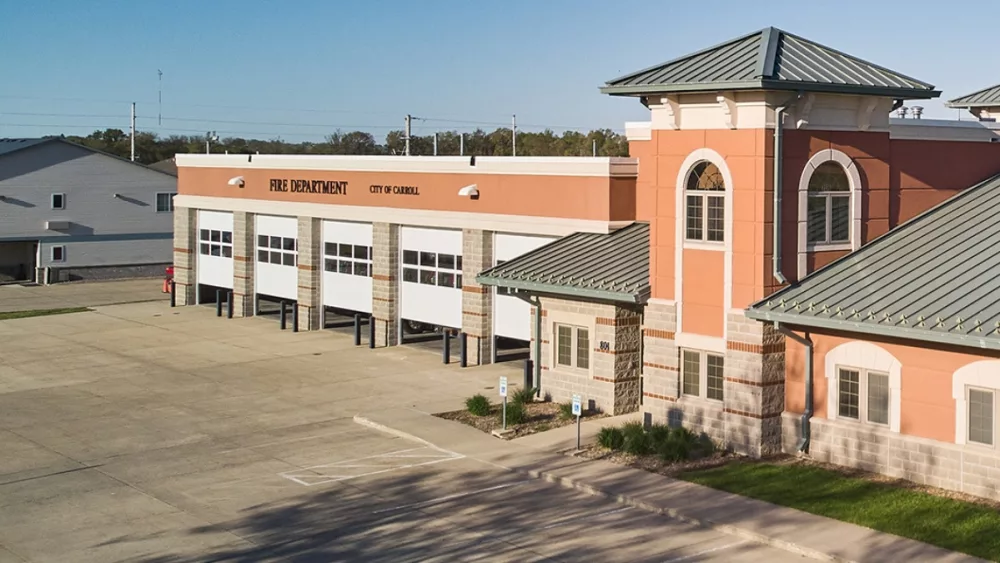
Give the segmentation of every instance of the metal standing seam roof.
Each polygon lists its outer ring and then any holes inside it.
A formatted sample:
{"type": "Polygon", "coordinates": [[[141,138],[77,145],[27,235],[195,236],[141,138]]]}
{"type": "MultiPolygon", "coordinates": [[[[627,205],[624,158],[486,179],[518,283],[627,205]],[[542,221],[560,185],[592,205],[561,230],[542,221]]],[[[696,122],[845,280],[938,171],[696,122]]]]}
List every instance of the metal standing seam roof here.
{"type": "Polygon", "coordinates": [[[650,295],[649,274],[649,224],[635,223],[608,234],[590,233],[576,233],[556,240],[532,251],[480,273],[475,280],[482,285],[503,287],[533,292],[642,304],[650,295]]]}
{"type": "Polygon", "coordinates": [[[958,98],[948,101],[945,105],[949,107],[958,108],[991,107],[1000,106],[1000,83],[958,98]]]}
{"type": "Polygon", "coordinates": [[[750,306],[746,316],[763,321],[778,321],[800,326],[823,328],[964,346],[1000,350],[1000,242],[1000,179],[998,175],[964,191],[876,239],[867,245],[813,273],[794,285],[750,306]]]}
{"type": "Polygon", "coordinates": [[[682,57],[611,80],[600,91],[613,95],[634,95],[676,92],[697,92],[750,89],[792,90],[884,96],[909,99],[923,99],[940,96],[934,86],[773,27],[769,27],[682,57]]]}

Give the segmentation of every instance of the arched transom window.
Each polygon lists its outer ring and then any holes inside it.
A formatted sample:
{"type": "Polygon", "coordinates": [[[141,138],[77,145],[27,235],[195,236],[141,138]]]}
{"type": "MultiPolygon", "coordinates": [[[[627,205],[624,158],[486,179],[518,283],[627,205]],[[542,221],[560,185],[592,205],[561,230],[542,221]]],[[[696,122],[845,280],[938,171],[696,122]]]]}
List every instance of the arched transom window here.
{"type": "Polygon", "coordinates": [[[686,240],[717,242],[724,242],[725,220],[725,183],[719,168],[711,162],[701,161],[694,166],[688,174],[685,186],[686,196],[686,224],[685,236],[686,240]]]}
{"type": "Polygon", "coordinates": [[[846,171],[838,162],[828,161],[817,166],[809,180],[808,189],[808,216],[807,223],[808,242],[812,244],[842,243],[850,242],[851,220],[851,191],[850,184],[846,171]]]}

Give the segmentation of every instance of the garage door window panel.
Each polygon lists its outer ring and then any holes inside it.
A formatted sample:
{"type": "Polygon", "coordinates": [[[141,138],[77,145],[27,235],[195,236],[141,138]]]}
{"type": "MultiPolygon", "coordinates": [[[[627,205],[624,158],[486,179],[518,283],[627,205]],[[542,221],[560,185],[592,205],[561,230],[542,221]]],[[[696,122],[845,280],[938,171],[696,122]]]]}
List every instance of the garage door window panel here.
{"type": "Polygon", "coordinates": [[[232,232],[212,229],[199,229],[199,252],[201,255],[232,258],[233,247],[232,242],[232,232]]]}
{"type": "Polygon", "coordinates": [[[297,240],[293,238],[276,236],[258,235],[258,261],[262,263],[269,263],[275,265],[293,267],[297,266],[297,240]]]}
{"type": "Polygon", "coordinates": [[[461,255],[443,254],[426,251],[403,250],[403,282],[454,288],[462,288],[461,264],[461,255]],[[406,266],[417,266],[417,268],[411,268],[406,266]]]}

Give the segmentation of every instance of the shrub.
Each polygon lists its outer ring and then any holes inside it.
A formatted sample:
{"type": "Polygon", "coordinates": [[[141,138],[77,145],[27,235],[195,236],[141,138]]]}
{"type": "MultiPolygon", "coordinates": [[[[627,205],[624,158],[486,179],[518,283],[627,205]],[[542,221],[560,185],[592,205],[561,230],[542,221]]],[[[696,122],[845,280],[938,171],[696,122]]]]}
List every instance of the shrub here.
{"type": "Polygon", "coordinates": [[[699,453],[701,445],[698,437],[692,432],[686,428],[682,427],[678,427],[670,430],[668,439],[657,446],[656,453],[666,462],[678,462],[687,460],[691,458],[693,454],[699,453]]]}
{"type": "Polygon", "coordinates": [[[602,427],[598,433],[597,438],[598,444],[605,448],[616,451],[620,450],[622,448],[624,440],[624,435],[619,427],[602,427]]]}
{"type": "Polygon", "coordinates": [[[661,424],[654,424],[649,428],[647,432],[649,436],[650,448],[655,451],[669,440],[671,435],[671,430],[669,426],[661,424]]]}
{"type": "Polygon", "coordinates": [[[485,416],[491,413],[491,405],[489,399],[481,394],[477,394],[466,400],[466,409],[472,414],[476,416],[485,416]]]}
{"type": "Polygon", "coordinates": [[[522,388],[515,391],[508,401],[510,402],[521,405],[533,402],[538,390],[537,388],[532,387],[528,388],[522,388]]]}
{"type": "MultiPolygon", "coordinates": [[[[506,424],[509,426],[521,424],[526,421],[526,411],[523,403],[515,402],[508,402],[505,407],[506,413],[506,424]]],[[[501,418],[503,415],[501,412],[501,418]]]]}
{"type": "Polygon", "coordinates": [[[630,422],[622,425],[622,431],[624,439],[622,450],[629,454],[638,455],[644,455],[650,453],[650,441],[642,422],[630,422]]]}
{"type": "Polygon", "coordinates": [[[575,416],[573,413],[573,406],[572,402],[567,402],[559,404],[559,418],[563,420],[569,420],[575,418],[575,416]]]}

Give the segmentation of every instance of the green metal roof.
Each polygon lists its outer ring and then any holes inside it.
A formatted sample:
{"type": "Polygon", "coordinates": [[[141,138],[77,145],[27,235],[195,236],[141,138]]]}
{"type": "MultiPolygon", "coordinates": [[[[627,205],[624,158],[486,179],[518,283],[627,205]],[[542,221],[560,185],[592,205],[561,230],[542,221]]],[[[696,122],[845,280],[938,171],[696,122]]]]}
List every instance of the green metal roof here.
{"type": "Polygon", "coordinates": [[[480,273],[476,279],[478,284],[509,288],[534,293],[555,294],[584,299],[606,300],[633,303],[643,303],[649,298],[649,224],[635,223],[608,234],[590,233],[574,233],[480,273]]]}
{"type": "Polygon", "coordinates": [[[1000,351],[1000,243],[1000,180],[998,175],[958,194],[853,252],[750,307],[746,316],[763,321],[777,321],[799,326],[823,328],[988,349],[1000,351]]]}
{"type": "Polygon", "coordinates": [[[660,93],[760,89],[805,91],[883,96],[907,99],[922,99],[938,97],[940,93],[931,85],[773,27],[770,27],[685,56],[608,81],[601,91],[613,95],[636,95],[660,93]]]}
{"type": "Polygon", "coordinates": [[[948,101],[945,106],[958,108],[991,107],[1000,106],[1000,83],[958,98],[948,101]]]}

